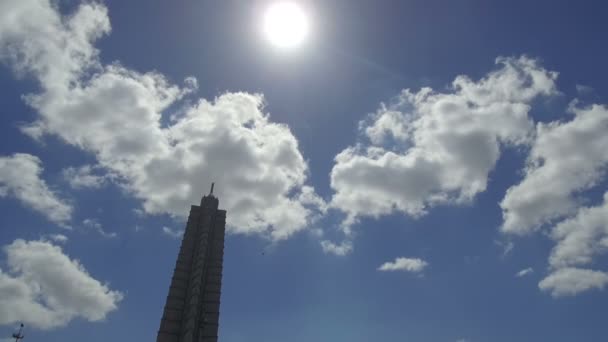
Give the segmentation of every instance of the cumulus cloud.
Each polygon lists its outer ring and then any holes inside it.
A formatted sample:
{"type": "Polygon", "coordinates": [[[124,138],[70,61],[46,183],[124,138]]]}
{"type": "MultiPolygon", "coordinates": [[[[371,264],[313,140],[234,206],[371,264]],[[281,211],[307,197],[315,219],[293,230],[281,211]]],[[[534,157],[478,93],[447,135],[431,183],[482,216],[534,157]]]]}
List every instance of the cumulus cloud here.
{"type": "Polygon", "coordinates": [[[602,177],[608,164],[608,156],[605,152],[608,147],[608,109],[603,106],[596,105],[586,108],[572,108],[575,118],[567,122],[538,123],[535,139],[530,152],[524,178],[519,184],[509,188],[501,203],[504,221],[502,228],[505,233],[526,234],[539,230],[543,225],[564,217],[574,215],[580,206],[581,198],[577,195],[582,191],[592,188],[602,177]]]}
{"type": "Polygon", "coordinates": [[[551,292],[554,297],[578,294],[591,289],[603,289],[608,283],[608,272],[579,268],[583,266],[588,266],[592,264],[596,256],[604,254],[608,251],[608,193],[606,193],[602,204],[597,206],[580,208],[576,215],[560,222],[553,228],[550,235],[556,243],[549,258],[550,274],[538,284],[542,290],[551,292]]]}
{"type": "Polygon", "coordinates": [[[549,231],[549,235],[556,243],[549,258],[550,273],[539,285],[543,290],[550,291],[554,296],[573,295],[594,288],[604,288],[605,272],[578,268],[592,264],[595,257],[606,252],[608,248],[608,194],[604,195],[604,202],[594,206],[587,206],[584,192],[595,188],[604,181],[608,158],[605,152],[608,147],[608,108],[599,104],[583,108],[571,106],[572,119],[564,122],[538,123],[525,170],[524,177],[520,183],[509,188],[501,204],[503,211],[502,231],[508,234],[523,235],[533,233],[545,228],[549,231]]]}
{"type": "Polygon", "coordinates": [[[271,122],[264,110],[263,95],[243,93],[226,93],[211,101],[201,99],[187,106],[167,124],[162,119],[169,107],[197,89],[197,80],[189,76],[182,86],[173,84],[158,72],[139,73],[117,64],[103,65],[93,44],[96,39],[110,31],[107,9],[103,5],[89,2],[80,5],[73,15],[62,17],[47,0],[5,1],[0,12],[0,56],[18,72],[33,75],[40,83],[41,91],[26,97],[27,103],[39,113],[39,119],[23,127],[24,132],[37,139],[49,134],[56,135],[67,143],[95,155],[98,166],[112,174],[113,180],[142,202],[143,209],[149,214],[167,214],[184,217],[190,204],[197,203],[212,181],[217,182],[216,193],[221,198],[221,206],[230,212],[227,223],[229,231],[241,233],[259,233],[277,240],[284,239],[307,227],[307,223],[323,209],[324,202],[306,184],[308,165],[300,153],[297,141],[287,126],[271,122]],[[26,20],[34,15],[38,20],[26,20]]]}
{"type": "Polygon", "coordinates": [[[387,262],[378,267],[378,271],[405,271],[407,272],[418,273],[424,270],[428,266],[428,262],[418,258],[414,258],[398,257],[392,262],[387,262]]]}
{"type": "Polygon", "coordinates": [[[69,167],[61,171],[64,178],[72,188],[76,189],[89,188],[100,188],[106,183],[108,179],[108,175],[103,175],[95,174],[96,171],[98,171],[99,167],[95,167],[91,165],[84,165],[80,167],[69,167]]]}
{"type": "Polygon", "coordinates": [[[14,197],[27,207],[40,213],[45,216],[51,221],[61,226],[66,226],[67,222],[71,219],[73,209],[71,205],[64,200],[58,197],[56,193],[52,191],[41,177],[43,169],[39,158],[29,154],[18,153],[11,156],[0,157],[0,197],[14,197]]]}
{"type": "Polygon", "coordinates": [[[3,249],[7,256],[8,272],[0,270],[0,324],[5,325],[20,322],[42,329],[49,329],[67,325],[73,319],[79,317],[92,322],[104,320],[109,312],[116,310],[123,296],[120,292],[112,290],[106,285],[91,277],[85,269],[77,260],[73,260],[64,254],[61,248],[45,241],[31,241],[17,240],[3,249]]]}
{"type": "Polygon", "coordinates": [[[62,234],[50,234],[45,236],[44,235],[43,239],[47,239],[53,242],[60,243],[64,244],[65,243],[69,240],[68,237],[62,234]]]}
{"type": "Polygon", "coordinates": [[[603,203],[597,206],[588,208],[581,208],[575,216],[565,220],[556,225],[552,231],[551,236],[557,243],[551,254],[549,261],[551,266],[555,268],[586,265],[592,263],[593,259],[596,255],[602,254],[608,251],[608,193],[605,193],[603,203]]]}
{"type": "Polygon", "coordinates": [[[337,244],[328,240],[321,240],[321,246],[324,253],[337,255],[338,256],[344,256],[351,253],[353,249],[353,245],[352,242],[347,240],[337,244]]]}
{"type": "Polygon", "coordinates": [[[518,277],[520,278],[531,274],[535,271],[530,267],[523,269],[516,273],[516,277],[518,277]]]}
{"type": "Polygon", "coordinates": [[[90,41],[97,39],[110,30],[110,26],[107,14],[107,10],[104,6],[91,2],[81,6],[74,15],[66,18],[61,17],[54,6],[47,0],[7,0],[0,3],[0,56],[3,60],[8,61],[21,76],[27,73],[34,73],[41,82],[42,86],[51,92],[54,85],[63,88],[78,79],[78,75],[85,67],[94,67],[98,64],[96,58],[98,51],[90,45],[90,41]]]}
{"type": "Polygon", "coordinates": [[[389,105],[382,105],[378,112],[359,125],[367,138],[339,153],[335,159],[335,164],[331,173],[331,186],[335,192],[331,202],[332,206],[347,213],[346,225],[352,224],[361,216],[375,217],[397,211],[413,216],[424,215],[430,206],[440,203],[467,203],[486,188],[489,174],[499,157],[502,146],[528,143],[534,125],[528,115],[531,103],[537,96],[554,94],[556,74],[543,69],[536,60],[525,57],[496,59],[500,67],[476,82],[465,76],[458,76],[454,81],[450,92],[442,93],[425,87],[416,93],[406,89],[389,105]]]}
{"type": "Polygon", "coordinates": [[[539,287],[541,290],[550,292],[554,297],[571,296],[593,289],[603,289],[608,283],[608,273],[586,269],[568,267],[557,270],[544,279],[539,283],[539,287]]]}

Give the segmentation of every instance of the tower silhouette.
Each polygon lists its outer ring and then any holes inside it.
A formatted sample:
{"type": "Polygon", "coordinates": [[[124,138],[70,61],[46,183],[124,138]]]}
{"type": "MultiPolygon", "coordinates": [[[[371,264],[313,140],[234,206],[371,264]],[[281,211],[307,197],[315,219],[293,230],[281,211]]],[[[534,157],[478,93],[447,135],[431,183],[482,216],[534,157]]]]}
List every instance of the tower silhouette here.
{"type": "Polygon", "coordinates": [[[192,205],[172,278],[157,337],[157,342],[215,342],[218,338],[218,334],[225,228],[226,210],[218,210],[219,200],[213,194],[214,183],[212,184],[210,194],[203,197],[199,206],[192,205]]]}

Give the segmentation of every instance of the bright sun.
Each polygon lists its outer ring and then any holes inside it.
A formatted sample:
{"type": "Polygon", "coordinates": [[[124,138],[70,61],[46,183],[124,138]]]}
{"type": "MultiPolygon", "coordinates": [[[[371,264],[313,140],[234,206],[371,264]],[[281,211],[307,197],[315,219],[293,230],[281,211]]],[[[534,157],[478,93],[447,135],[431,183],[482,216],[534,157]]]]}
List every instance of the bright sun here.
{"type": "Polygon", "coordinates": [[[309,28],[308,18],[300,6],[293,2],[279,2],[272,5],[266,10],[264,18],[264,32],[268,40],[274,45],[283,48],[292,48],[301,44],[308,34],[309,28]]]}

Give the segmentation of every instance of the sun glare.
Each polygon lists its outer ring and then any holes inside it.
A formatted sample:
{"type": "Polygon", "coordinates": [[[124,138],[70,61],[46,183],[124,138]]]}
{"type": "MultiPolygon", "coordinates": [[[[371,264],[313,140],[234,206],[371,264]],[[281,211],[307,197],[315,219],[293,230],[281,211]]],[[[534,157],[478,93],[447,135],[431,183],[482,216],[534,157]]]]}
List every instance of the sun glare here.
{"type": "Polygon", "coordinates": [[[264,18],[264,32],[267,39],[274,45],[283,48],[292,48],[301,44],[308,34],[309,28],[308,18],[300,6],[293,2],[280,2],[272,4],[266,11],[264,18]]]}

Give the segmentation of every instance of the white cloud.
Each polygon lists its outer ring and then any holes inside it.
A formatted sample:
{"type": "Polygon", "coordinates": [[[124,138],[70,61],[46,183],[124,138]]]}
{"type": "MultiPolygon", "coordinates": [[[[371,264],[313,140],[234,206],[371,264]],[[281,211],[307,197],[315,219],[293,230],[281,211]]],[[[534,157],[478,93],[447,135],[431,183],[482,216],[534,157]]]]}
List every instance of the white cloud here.
{"type": "Polygon", "coordinates": [[[69,240],[68,237],[62,234],[51,234],[44,237],[47,238],[53,242],[60,243],[65,243],[69,240]]]}
{"type": "Polygon", "coordinates": [[[64,254],[61,248],[44,241],[31,241],[17,240],[3,249],[7,255],[7,264],[9,268],[9,273],[0,270],[0,324],[5,325],[23,322],[27,325],[43,329],[49,329],[67,325],[73,319],[79,317],[93,322],[104,320],[109,312],[116,310],[123,296],[120,292],[111,290],[105,285],[90,276],[81,264],[76,260],[72,260],[64,254]]]}
{"type": "Polygon", "coordinates": [[[108,232],[106,231],[98,220],[89,218],[85,219],[84,219],[82,223],[84,227],[93,230],[101,235],[102,237],[107,238],[115,238],[118,236],[116,232],[108,232]]]}
{"type": "Polygon", "coordinates": [[[40,159],[32,155],[20,153],[5,157],[0,157],[0,197],[12,196],[16,198],[26,206],[44,215],[51,221],[65,227],[67,223],[71,218],[73,208],[65,201],[59,198],[54,192],[50,190],[45,181],[40,177],[43,170],[40,159]]]}
{"type": "Polygon", "coordinates": [[[596,206],[587,207],[583,204],[589,201],[584,198],[584,191],[595,188],[605,179],[608,156],[605,152],[608,148],[608,107],[597,105],[584,108],[570,107],[574,116],[570,121],[564,122],[538,123],[536,133],[536,138],[533,142],[523,180],[518,184],[510,187],[501,203],[504,221],[501,228],[504,233],[522,235],[532,233],[546,227],[556,244],[551,253],[549,260],[551,274],[540,283],[541,288],[552,292],[553,296],[572,295],[594,288],[604,288],[605,273],[577,268],[592,263],[595,256],[605,253],[608,248],[608,193],[604,197],[604,202],[596,206]]]}
{"type": "Polygon", "coordinates": [[[454,80],[451,92],[441,93],[425,88],[416,93],[406,90],[390,105],[382,105],[379,111],[360,125],[369,140],[347,148],[336,156],[331,176],[331,186],[335,191],[331,205],[347,213],[346,225],[352,224],[361,216],[375,217],[397,211],[413,216],[424,215],[430,206],[439,203],[467,203],[486,188],[489,174],[499,157],[501,146],[528,143],[533,124],[528,115],[531,102],[540,95],[554,94],[556,73],[549,72],[538,65],[537,61],[526,57],[498,59],[499,68],[478,81],[473,81],[465,76],[459,76],[454,80]]]}
{"type": "Polygon", "coordinates": [[[608,109],[603,106],[595,105],[587,108],[571,108],[575,116],[570,122],[554,122],[547,124],[539,123],[537,127],[536,138],[532,146],[524,179],[517,185],[510,187],[501,203],[504,221],[502,228],[504,232],[516,234],[527,234],[538,230],[544,225],[564,217],[574,215],[578,209],[581,201],[578,195],[581,191],[591,188],[600,181],[608,164],[608,133],[608,109]]]}
{"type": "Polygon", "coordinates": [[[110,30],[106,7],[100,4],[84,3],[70,17],[61,17],[47,1],[14,1],[7,2],[0,14],[0,55],[20,72],[29,73],[41,81],[41,93],[27,95],[27,103],[39,112],[39,120],[24,127],[23,131],[39,140],[46,134],[56,135],[67,143],[91,153],[96,157],[98,165],[111,174],[114,181],[143,202],[143,209],[149,214],[168,214],[184,217],[190,204],[198,203],[212,181],[216,181],[216,193],[221,200],[221,206],[230,212],[227,218],[229,231],[240,233],[259,233],[278,241],[306,228],[315,215],[323,211],[324,202],[305,183],[309,167],[298,149],[298,142],[287,126],[271,122],[268,115],[263,112],[264,101],[262,95],[242,93],[225,93],[212,101],[200,100],[185,108],[167,124],[161,119],[167,108],[195,90],[198,84],[194,78],[187,78],[182,87],[172,84],[162,75],[155,72],[139,73],[116,64],[101,65],[93,41],[110,30]]]}
{"type": "MultiPolygon", "coordinates": [[[[360,129],[364,131],[366,135],[374,145],[381,145],[388,139],[392,137],[398,141],[405,141],[411,138],[411,128],[408,128],[408,120],[407,116],[397,110],[388,109],[385,104],[381,104],[381,107],[373,121],[369,127],[365,121],[360,122],[360,129]]],[[[398,106],[405,105],[404,98],[399,98],[398,106]]]]}
{"type": "Polygon", "coordinates": [[[162,228],[163,233],[175,239],[179,239],[183,237],[184,231],[180,229],[176,229],[164,226],[162,228]]]}
{"type": "Polygon", "coordinates": [[[523,269],[516,273],[516,277],[520,277],[520,278],[531,274],[535,271],[530,267],[523,269]]]}
{"type": "Polygon", "coordinates": [[[378,267],[378,271],[403,271],[417,273],[422,271],[428,266],[428,262],[418,258],[414,258],[398,257],[392,262],[387,262],[378,267]]]}
{"type": "Polygon", "coordinates": [[[99,175],[93,173],[100,168],[89,165],[84,165],[77,168],[73,167],[69,167],[61,171],[64,178],[72,188],[76,189],[89,188],[99,188],[103,186],[107,181],[108,175],[99,175]]]}
{"type": "Polygon", "coordinates": [[[550,292],[554,297],[569,296],[575,295],[592,289],[603,289],[608,283],[608,273],[592,270],[568,267],[556,270],[539,283],[539,287],[541,290],[550,292]]]}
{"type": "Polygon", "coordinates": [[[68,18],[62,18],[48,0],[7,0],[0,3],[0,57],[11,63],[16,71],[21,75],[28,73],[35,73],[45,89],[52,92],[55,86],[62,88],[78,79],[78,74],[83,68],[96,67],[98,51],[91,46],[90,42],[109,32],[110,28],[106,7],[92,2],[80,6],[78,11],[68,18]]]}
{"type": "Polygon", "coordinates": [[[575,295],[591,289],[604,289],[608,281],[608,272],[577,268],[581,266],[592,264],[595,256],[608,252],[608,192],[604,196],[604,202],[598,206],[587,208],[581,208],[576,215],[560,222],[552,229],[551,236],[556,242],[549,259],[552,273],[540,282],[539,287],[545,291],[549,291],[555,296],[575,295]]]}
{"type": "Polygon", "coordinates": [[[551,266],[555,268],[586,265],[592,263],[594,256],[605,253],[608,249],[608,193],[605,193],[603,203],[597,206],[589,208],[581,208],[575,216],[565,220],[556,225],[552,231],[551,236],[557,243],[551,254],[549,261],[551,266]]]}
{"type": "Polygon", "coordinates": [[[346,240],[339,244],[337,244],[328,240],[321,241],[321,246],[324,253],[337,255],[338,256],[344,256],[351,253],[353,249],[353,245],[351,241],[346,240]]]}

